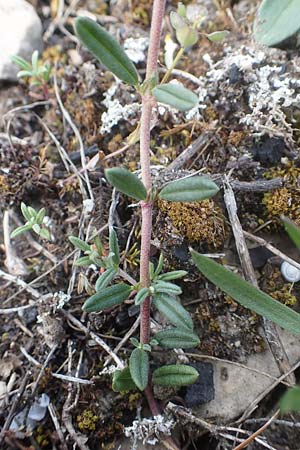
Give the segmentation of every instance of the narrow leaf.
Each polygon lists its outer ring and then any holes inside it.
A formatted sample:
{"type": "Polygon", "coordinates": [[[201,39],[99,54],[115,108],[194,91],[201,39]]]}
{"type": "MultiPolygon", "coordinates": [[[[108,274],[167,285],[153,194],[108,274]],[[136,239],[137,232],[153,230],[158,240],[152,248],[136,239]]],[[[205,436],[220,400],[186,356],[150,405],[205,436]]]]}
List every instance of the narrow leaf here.
{"type": "Polygon", "coordinates": [[[113,375],[112,389],[116,392],[124,392],[136,389],[136,385],[132,379],[129,368],[126,368],[122,370],[116,370],[113,375]]]}
{"type": "Polygon", "coordinates": [[[158,278],[159,280],[168,281],[181,278],[185,276],[189,272],[182,270],[176,270],[178,271],[173,271],[167,272],[158,276],[158,278]]]}
{"type": "Polygon", "coordinates": [[[68,237],[70,241],[73,245],[75,247],[85,252],[86,251],[90,252],[91,250],[91,249],[90,245],[85,242],[79,238],[74,236],[70,236],[68,237]]]}
{"type": "Polygon", "coordinates": [[[139,179],[136,175],[124,168],[112,168],[105,170],[105,175],[110,184],[123,193],[137,200],[146,200],[147,196],[147,192],[145,187],[143,183],[139,179]]]}
{"type": "Polygon", "coordinates": [[[27,210],[32,220],[33,218],[35,219],[37,215],[37,213],[34,208],[33,208],[29,206],[28,205],[27,210]]]}
{"type": "Polygon", "coordinates": [[[139,348],[135,348],[132,352],[130,358],[129,364],[130,372],[132,378],[137,387],[142,391],[147,387],[149,374],[149,356],[147,352],[139,348]]]}
{"type": "Polygon", "coordinates": [[[36,50],[35,50],[32,55],[32,66],[33,70],[37,75],[38,73],[38,60],[39,52],[36,50]]]}
{"type": "Polygon", "coordinates": [[[171,182],[168,184],[160,191],[159,196],[162,199],[170,201],[179,202],[188,202],[199,201],[210,198],[216,194],[219,190],[218,186],[211,180],[209,178],[201,176],[195,176],[186,178],[171,182]]]}
{"type": "Polygon", "coordinates": [[[100,276],[97,280],[95,286],[96,293],[102,289],[106,288],[116,275],[118,271],[116,269],[112,268],[109,268],[111,269],[108,269],[102,274],[100,276]]]}
{"type": "Polygon", "coordinates": [[[33,228],[32,227],[31,225],[24,225],[22,226],[17,228],[12,232],[10,236],[12,239],[25,232],[33,228]]]}
{"type": "Polygon", "coordinates": [[[159,275],[161,273],[163,266],[164,260],[162,252],[159,257],[159,259],[158,264],[154,273],[155,276],[159,275]]]}
{"type": "Polygon", "coordinates": [[[27,221],[30,221],[31,220],[31,216],[26,205],[22,201],[21,206],[21,210],[23,215],[27,221]]]}
{"type": "Polygon", "coordinates": [[[286,391],[286,392],[283,396],[280,401],[280,410],[282,414],[286,414],[292,412],[296,412],[300,411],[300,387],[298,386],[294,386],[286,391]]]}
{"type": "Polygon", "coordinates": [[[118,242],[117,235],[113,227],[110,227],[109,236],[109,247],[110,253],[114,254],[113,255],[112,260],[113,262],[117,267],[120,263],[120,259],[118,242]]]}
{"type": "Polygon", "coordinates": [[[185,111],[191,109],[197,105],[199,100],[197,95],[191,91],[180,85],[172,83],[157,85],[152,91],[152,93],[156,100],[162,103],[167,104],[181,111],[185,111]]]}
{"type": "Polygon", "coordinates": [[[159,332],[155,334],[155,338],[158,342],[160,346],[168,348],[192,348],[197,346],[200,342],[198,336],[190,331],[183,330],[183,329],[174,328],[172,329],[167,329],[159,332]]]}
{"type": "Polygon", "coordinates": [[[284,227],[290,238],[298,249],[300,249],[300,228],[294,223],[289,219],[285,217],[283,217],[282,220],[284,223],[284,227]]]}
{"type": "Polygon", "coordinates": [[[35,231],[38,235],[41,229],[40,224],[39,226],[36,222],[35,225],[34,223],[32,227],[33,231],[35,231]]]}
{"type": "Polygon", "coordinates": [[[145,299],[149,296],[149,289],[147,288],[141,288],[137,294],[136,293],[135,300],[135,304],[138,305],[142,304],[145,299]]]}
{"type": "Polygon", "coordinates": [[[31,71],[26,70],[22,70],[18,72],[17,75],[18,78],[29,77],[33,76],[33,72],[31,71]]]}
{"type": "Polygon", "coordinates": [[[76,266],[81,266],[79,267],[83,266],[90,265],[92,264],[92,262],[89,256],[83,256],[85,257],[81,257],[76,260],[74,264],[76,266]]]}
{"type": "Polygon", "coordinates": [[[128,297],[131,291],[131,287],[129,285],[122,283],[109,287],[98,292],[86,300],[84,304],[82,309],[87,312],[95,312],[110,308],[111,308],[124,302],[128,297]]]}
{"type": "Polygon", "coordinates": [[[193,330],[193,322],[189,314],[177,300],[173,297],[169,296],[165,294],[159,294],[154,296],[154,304],[157,309],[169,320],[169,322],[178,327],[187,330],[193,330]]]}
{"type": "Polygon", "coordinates": [[[46,212],[45,208],[42,208],[38,213],[36,217],[36,220],[39,225],[42,224],[44,218],[46,214],[46,212]]]}
{"type": "Polygon", "coordinates": [[[283,328],[293,333],[300,334],[300,315],[288,307],[275,300],[271,297],[237,275],[226,269],[209,258],[202,255],[191,249],[192,258],[199,271],[209,280],[239,303],[261,315],[277,324],[283,328]]]}
{"type": "Polygon", "coordinates": [[[120,45],[106,30],[95,22],[85,17],[78,17],[75,21],[75,30],[76,34],[81,41],[96,58],[109,70],[121,80],[131,85],[138,85],[138,74],[134,65],[120,45]]]}
{"type": "Polygon", "coordinates": [[[29,62],[27,61],[23,58],[17,55],[12,55],[11,57],[11,61],[18,65],[19,67],[23,69],[31,72],[32,68],[29,62]]]}
{"type": "Polygon", "coordinates": [[[182,386],[192,384],[196,381],[199,376],[197,370],[190,366],[186,365],[167,365],[159,368],[154,371],[152,379],[153,383],[158,385],[165,386],[182,386]]]}
{"type": "Polygon", "coordinates": [[[182,294],[182,289],[178,286],[172,283],[167,282],[165,281],[159,280],[153,284],[153,286],[155,290],[156,293],[165,293],[170,295],[174,295],[174,296],[182,294]]]}

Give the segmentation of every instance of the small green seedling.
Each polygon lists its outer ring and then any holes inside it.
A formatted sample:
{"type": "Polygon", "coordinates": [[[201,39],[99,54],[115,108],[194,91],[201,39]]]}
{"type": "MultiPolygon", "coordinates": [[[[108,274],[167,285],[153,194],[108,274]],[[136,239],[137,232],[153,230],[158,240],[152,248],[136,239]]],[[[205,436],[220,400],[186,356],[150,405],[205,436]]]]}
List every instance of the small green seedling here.
{"type": "Polygon", "coordinates": [[[46,212],[45,208],[43,208],[38,211],[31,207],[25,205],[22,201],[21,206],[21,210],[24,217],[27,221],[24,225],[17,228],[11,233],[11,238],[14,238],[27,231],[32,230],[41,237],[46,240],[50,240],[50,233],[43,225],[42,227],[46,212]]]}
{"type": "Polygon", "coordinates": [[[39,53],[37,50],[32,53],[31,63],[26,60],[20,56],[16,55],[11,56],[11,60],[20,67],[21,70],[17,73],[18,78],[31,78],[31,86],[41,86],[43,89],[45,95],[48,99],[48,94],[47,85],[49,81],[50,77],[51,67],[49,63],[39,64],[39,53]]]}

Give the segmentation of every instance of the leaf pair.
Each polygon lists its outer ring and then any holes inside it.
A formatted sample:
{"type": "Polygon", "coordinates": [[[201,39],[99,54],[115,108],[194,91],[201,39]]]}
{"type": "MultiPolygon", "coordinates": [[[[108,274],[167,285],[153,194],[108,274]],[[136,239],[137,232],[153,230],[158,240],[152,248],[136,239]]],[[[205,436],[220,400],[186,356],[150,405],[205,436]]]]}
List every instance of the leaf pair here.
{"type": "MultiPolygon", "coordinates": [[[[210,198],[218,192],[219,188],[212,180],[204,176],[194,176],[178,180],[169,183],[159,192],[159,197],[164,200],[179,202],[189,202],[198,201],[210,198]]],[[[147,198],[147,192],[145,186],[136,175],[124,168],[113,168],[105,170],[106,177],[110,184],[123,193],[139,201],[145,201],[147,198]]]]}
{"type": "MultiPolygon", "coordinates": [[[[141,390],[145,389],[148,383],[148,372],[146,372],[149,363],[147,359],[148,355],[144,352],[147,356],[143,355],[135,350],[133,351],[134,355],[130,360],[131,366],[122,370],[117,370],[114,374],[112,387],[114,391],[121,392],[132,390],[137,387],[141,390]]],[[[173,386],[178,387],[192,384],[197,380],[199,373],[193,367],[186,365],[166,365],[154,370],[152,377],[152,382],[157,385],[166,386],[173,386]]]]}
{"type": "Polygon", "coordinates": [[[24,217],[27,221],[25,225],[21,226],[14,230],[11,234],[11,238],[14,238],[27,231],[32,230],[37,234],[46,240],[50,240],[50,233],[47,229],[42,227],[43,222],[46,214],[45,208],[43,208],[38,211],[31,207],[26,205],[22,201],[21,206],[21,210],[24,217]]]}

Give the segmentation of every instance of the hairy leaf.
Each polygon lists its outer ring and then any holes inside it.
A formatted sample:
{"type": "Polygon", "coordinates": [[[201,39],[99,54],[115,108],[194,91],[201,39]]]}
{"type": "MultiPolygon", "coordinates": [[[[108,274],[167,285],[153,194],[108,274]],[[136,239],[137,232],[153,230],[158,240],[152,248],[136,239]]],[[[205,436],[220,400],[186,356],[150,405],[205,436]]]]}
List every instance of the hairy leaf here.
{"type": "Polygon", "coordinates": [[[277,324],[283,328],[293,333],[300,334],[300,315],[288,307],[275,300],[271,297],[240,277],[209,258],[202,255],[191,249],[192,258],[195,264],[201,273],[206,276],[209,280],[239,303],[261,315],[277,324]]]}
{"type": "Polygon", "coordinates": [[[194,107],[198,104],[198,96],[191,91],[180,85],[172,83],[157,85],[152,91],[153,96],[155,97],[157,101],[167,104],[181,111],[185,111],[190,109],[194,107]]]}
{"type": "Polygon", "coordinates": [[[73,246],[85,252],[86,251],[90,252],[91,250],[90,245],[85,242],[79,238],[74,236],[69,236],[69,239],[73,246]]]}
{"type": "Polygon", "coordinates": [[[178,286],[172,283],[161,280],[157,280],[153,285],[154,288],[156,293],[165,293],[171,295],[180,295],[182,292],[181,288],[178,286]]]}
{"type": "Polygon", "coordinates": [[[95,294],[86,300],[84,304],[82,309],[87,312],[95,312],[110,308],[111,308],[124,302],[128,297],[131,291],[131,287],[129,285],[122,283],[116,285],[108,287],[95,294]]]}
{"type": "Polygon", "coordinates": [[[162,347],[171,348],[192,348],[196,346],[200,343],[198,336],[190,331],[183,330],[183,329],[174,328],[172,329],[167,329],[159,332],[155,334],[155,338],[162,347]]]}
{"type": "Polygon", "coordinates": [[[110,227],[109,236],[109,248],[110,252],[114,255],[112,258],[113,262],[117,267],[120,263],[119,247],[118,242],[117,235],[115,231],[112,227],[110,227]]]}
{"type": "Polygon", "coordinates": [[[75,21],[75,30],[76,34],[81,41],[96,58],[109,70],[121,80],[131,85],[138,85],[138,74],[134,65],[117,41],[102,27],[92,20],[85,17],[78,17],[75,21]]]}
{"type": "Polygon", "coordinates": [[[110,184],[123,193],[137,200],[146,200],[147,196],[147,192],[145,187],[143,183],[139,179],[136,175],[124,168],[112,168],[105,170],[105,175],[110,184]]]}
{"type": "Polygon", "coordinates": [[[139,290],[135,297],[135,304],[138,305],[142,304],[144,301],[149,295],[149,289],[145,287],[139,290]]]}
{"type": "Polygon", "coordinates": [[[178,270],[176,271],[172,271],[164,273],[158,276],[158,278],[159,280],[168,281],[181,278],[185,276],[189,272],[182,270],[178,270]]]}
{"type": "Polygon", "coordinates": [[[154,304],[157,309],[169,320],[169,322],[181,329],[193,330],[193,322],[189,314],[177,300],[173,297],[169,296],[165,294],[158,294],[153,297],[154,299],[154,304]]]}
{"type": "Polygon", "coordinates": [[[201,176],[194,176],[192,177],[186,178],[175,181],[169,183],[160,191],[159,196],[161,199],[170,201],[179,202],[189,202],[198,201],[202,200],[207,199],[215,195],[219,190],[218,186],[211,180],[209,178],[201,176]]]}
{"type": "Polygon", "coordinates": [[[95,289],[97,292],[105,288],[106,288],[116,275],[118,271],[117,270],[113,268],[108,268],[104,273],[103,272],[97,280],[95,285],[95,289]]]}
{"type": "Polygon", "coordinates": [[[158,385],[165,386],[182,386],[192,384],[196,381],[199,375],[196,369],[190,366],[186,365],[167,365],[156,369],[153,373],[152,379],[153,383],[158,385]]]}
{"type": "Polygon", "coordinates": [[[132,379],[129,368],[126,368],[122,370],[116,370],[113,375],[112,389],[116,392],[124,392],[136,389],[136,385],[132,379]]]}
{"type": "Polygon", "coordinates": [[[129,364],[130,372],[132,378],[137,387],[142,391],[146,388],[148,383],[149,369],[149,356],[147,352],[139,348],[135,348],[132,352],[130,358],[129,364]]]}

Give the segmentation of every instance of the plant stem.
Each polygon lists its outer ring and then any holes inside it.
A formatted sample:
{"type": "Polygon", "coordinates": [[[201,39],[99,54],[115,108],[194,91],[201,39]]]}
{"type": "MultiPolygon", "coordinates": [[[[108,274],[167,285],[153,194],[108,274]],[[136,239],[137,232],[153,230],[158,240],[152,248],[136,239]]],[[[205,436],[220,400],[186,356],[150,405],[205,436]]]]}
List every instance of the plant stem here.
{"type": "Polygon", "coordinates": [[[178,62],[182,56],[184,52],[185,49],[182,46],[179,51],[177,53],[173,61],[171,66],[167,71],[164,76],[161,82],[161,84],[164,83],[166,83],[173,70],[176,66],[178,62]]]}
{"type": "MultiPolygon", "coordinates": [[[[149,199],[141,203],[142,215],[141,239],[140,274],[140,284],[144,287],[149,287],[149,280],[150,244],[152,228],[152,199],[150,198],[152,185],[150,167],[150,142],[151,116],[153,105],[153,101],[149,87],[142,97],[142,107],[140,137],[140,156],[142,180],[148,192],[149,199]]],[[[146,78],[146,83],[156,76],[161,34],[162,24],[165,8],[165,0],[154,0],[151,24],[149,47],[147,59],[146,78]]],[[[150,332],[150,320],[151,298],[149,297],[142,303],[141,310],[140,342],[144,344],[149,342],[150,332]]]]}

